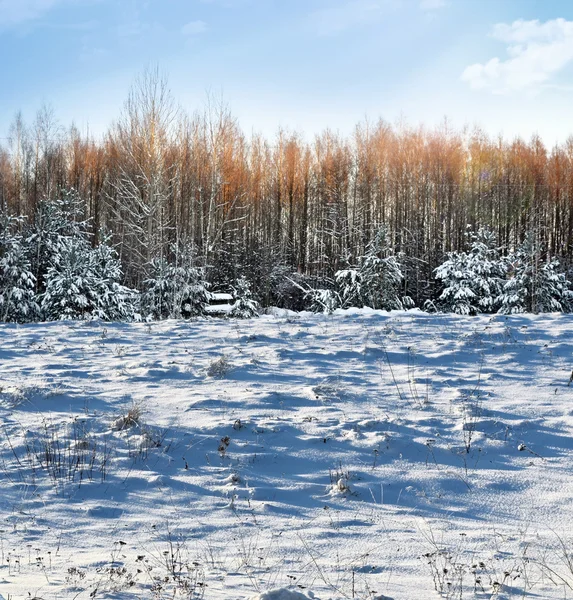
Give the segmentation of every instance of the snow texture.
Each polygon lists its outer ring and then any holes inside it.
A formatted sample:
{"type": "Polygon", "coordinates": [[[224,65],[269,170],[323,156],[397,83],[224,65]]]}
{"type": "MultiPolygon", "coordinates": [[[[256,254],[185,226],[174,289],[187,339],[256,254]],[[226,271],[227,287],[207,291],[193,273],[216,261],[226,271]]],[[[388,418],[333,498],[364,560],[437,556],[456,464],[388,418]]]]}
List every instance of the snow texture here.
{"type": "MultiPolygon", "coordinates": [[[[252,600],[309,600],[309,596],[303,594],[299,592],[286,589],[276,589],[278,590],[273,590],[254,596],[253,596],[252,600]]],[[[316,600],[320,600],[317,597],[316,600]]]]}
{"type": "Polygon", "coordinates": [[[181,599],[233,600],[313,597],[326,600],[390,598],[396,600],[443,598],[562,599],[573,582],[570,560],[573,512],[573,316],[565,314],[466,316],[353,308],[328,315],[274,310],[255,319],[210,319],[125,323],[74,321],[0,325],[0,592],[8,599],[146,600],[181,599]]]}

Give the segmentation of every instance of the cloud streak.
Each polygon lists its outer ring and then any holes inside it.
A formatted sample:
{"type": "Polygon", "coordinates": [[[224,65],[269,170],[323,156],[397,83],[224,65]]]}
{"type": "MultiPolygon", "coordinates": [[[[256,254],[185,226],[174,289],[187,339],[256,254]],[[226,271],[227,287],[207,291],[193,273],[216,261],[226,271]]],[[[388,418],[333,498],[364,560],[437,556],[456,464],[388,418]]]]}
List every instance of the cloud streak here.
{"type": "Polygon", "coordinates": [[[549,83],[553,77],[573,62],[573,22],[560,18],[544,22],[519,20],[510,24],[500,23],[494,26],[490,36],[506,44],[506,51],[508,56],[505,60],[495,57],[484,63],[478,63],[468,66],[460,77],[474,90],[486,90],[499,94],[529,90],[538,90],[549,83]]]}

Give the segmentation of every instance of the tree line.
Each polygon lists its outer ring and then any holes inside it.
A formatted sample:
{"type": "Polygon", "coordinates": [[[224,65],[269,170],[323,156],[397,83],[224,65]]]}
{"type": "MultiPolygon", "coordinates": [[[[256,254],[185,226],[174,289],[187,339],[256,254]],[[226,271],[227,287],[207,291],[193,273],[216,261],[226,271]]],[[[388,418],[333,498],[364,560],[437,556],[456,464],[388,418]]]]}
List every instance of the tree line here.
{"type": "Polygon", "coordinates": [[[396,296],[418,306],[437,301],[444,290],[444,282],[435,272],[453,253],[469,252],[467,232],[485,228],[492,232],[502,255],[516,254],[534,231],[537,268],[559,261],[565,273],[573,268],[573,138],[549,150],[537,136],[528,141],[491,138],[479,129],[455,130],[445,122],[435,130],[381,121],[360,123],[349,137],[327,129],[310,141],[294,131],[280,130],[272,141],[257,134],[246,136],[225,104],[210,99],[202,109],[190,115],[175,104],[165,79],[156,72],[147,72],[136,81],[118,118],[99,141],[73,127],[64,130],[48,107],[42,108],[30,126],[17,114],[0,150],[0,208],[3,214],[26,217],[15,228],[35,225],[43,200],[61,198],[65,190],[73,189],[81,204],[81,216],[94,249],[103,241],[116,253],[122,272],[121,285],[142,291],[161,263],[175,269],[194,265],[213,289],[227,289],[243,276],[262,305],[275,304],[297,309],[308,305],[310,289],[335,289],[342,272],[348,274],[364,262],[383,227],[386,254],[399,257],[401,274],[396,296]]]}

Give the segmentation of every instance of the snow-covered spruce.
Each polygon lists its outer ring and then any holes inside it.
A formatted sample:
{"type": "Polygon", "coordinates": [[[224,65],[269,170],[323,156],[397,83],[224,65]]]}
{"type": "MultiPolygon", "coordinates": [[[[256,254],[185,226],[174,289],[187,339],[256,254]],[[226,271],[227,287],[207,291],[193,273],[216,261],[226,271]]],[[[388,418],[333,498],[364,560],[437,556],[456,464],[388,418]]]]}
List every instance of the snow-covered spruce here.
{"type": "Polygon", "coordinates": [[[354,307],[358,308],[369,307],[375,309],[391,310],[409,308],[413,306],[412,300],[408,297],[401,298],[399,294],[399,287],[403,280],[403,276],[397,257],[392,254],[388,241],[386,228],[382,227],[377,232],[373,240],[368,244],[366,254],[358,259],[358,265],[340,270],[335,273],[335,279],[333,287],[319,288],[311,288],[305,291],[305,297],[310,303],[310,308],[314,312],[332,313],[335,309],[354,307]]]}
{"type": "Polygon", "coordinates": [[[310,303],[310,309],[312,312],[319,313],[332,314],[333,311],[340,307],[341,304],[340,297],[336,291],[331,289],[322,289],[311,289],[307,291],[306,298],[310,303]]]}
{"type": "Polygon", "coordinates": [[[17,226],[23,225],[21,220],[2,215],[0,227],[0,320],[25,322],[40,319],[52,320],[96,318],[112,321],[121,320],[125,321],[132,320],[136,314],[138,297],[137,293],[121,285],[122,271],[117,255],[107,239],[92,249],[88,221],[83,218],[81,201],[73,190],[63,193],[59,199],[44,199],[39,202],[33,225],[28,227],[24,235],[17,232],[17,226]]]}
{"type": "Polygon", "coordinates": [[[469,252],[449,252],[446,261],[435,270],[436,279],[440,281],[444,287],[438,301],[439,310],[465,315],[495,312],[500,302],[499,297],[502,289],[506,268],[505,263],[501,260],[495,234],[484,228],[480,228],[477,233],[468,235],[471,243],[469,252]]]}
{"type": "Polygon", "coordinates": [[[69,239],[58,249],[58,253],[53,265],[49,267],[45,277],[45,290],[41,297],[41,308],[44,319],[48,320],[89,318],[94,299],[93,292],[95,285],[89,267],[89,254],[88,249],[74,239],[69,239]]]}
{"type": "Polygon", "coordinates": [[[61,254],[69,251],[71,245],[77,242],[89,245],[90,236],[88,230],[88,223],[84,215],[84,205],[76,192],[72,189],[62,191],[60,198],[43,198],[38,204],[32,224],[27,230],[25,236],[25,244],[36,280],[36,292],[40,294],[44,291],[48,272],[52,267],[59,265],[61,254]]]}
{"type": "Polygon", "coordinates": [[[144,292],[142,298],[142,309],[145,316],[152,319],[179,318],[186,318],[203,314],[210,298],[209,285],[204,276],[204,270],[187,262],[179,265],[169,263],[165,258],[154,258],[150,265],[150,275],[144,282],[144,292]]]}
{"type": "Polygon", "coordinates": [[[472,275],[469,269],[468,255],[464,252],[460,253],[456,252],[450,252],[447,256],[447,260],[435,270],[436,279],[440,280],[445,286],[438,300],[439,309],[445,312],[450,312],[465,315],[476,314],[477,310],[477,302],[476,295],[472,288],[472,275]]]}
{"type": "Polygon", "coordinates": [[[139,311],[139,292],[121,284],[123,273],[116,251],[109,243],[109,239],[107,239],[91,250],[89,260],[89,269],[92,274],[95,296],[95,305],[92,315],[100,319],[108,321],[131,321],[138,317],[139,311]]]}
{"type": "Polygon", "coordinates": [[[75,319],[89,319],[96,318],[109,321],[129,321],[135,317],[137,310],[137,292],[120,284],[122,272],[114,249],[103,243],[92,250],[84,238],[66,239],[59,251],[57,259],[45,276],[45,290],[40,297],[43,317],[48,320],[75,319]]]}
{"type": "Polygon", "coordinates": [[[476,233],[468,234],[471,241],[471,248],[469,254],[469,269],[473,277],[473,289],[476,295],[477,308],[478,312],[488,313],[495,312],[498,308],[498,297],[503,285],[506,274],[506,266],[500,256],[500,251],[495,233],[486,228],[480,228],[476,233]]]}
{"type": "Polygon", "coordinates": [[[357,267],[337,271],[335,277],[337,290],[340,300],[340,305],[345,308],[353,306],[360,308],[366,306],[371,308],[388,310],[401,309],[411,306],[413,302],[408,298],[400,298],[399,289],[403,276],[397,257],[391,254],[391,249],[388,241],[386,229],[382,227],[377,232],[374,238],[368,246],[366,254],[359,259],[357,267]]]}
{"type": "Polygon", "coordinates": [[[571,284],[564,273],[559,271],[559,262],[555,259],[543,260],[543,250],[534,231],[529,231],[520,247],[506,258],[508,279],[503,286],[499,296],[500,312],[507,314],[531,312],[570,312],[573,308],[573,293],[571,289],[571,284]]]}
{"type": "Polygon", "coordinates": [[[0,214],[0,321],[25,322],[36,320],[39,316],[39,307],[36,301],[34,290],[36,282],[36,278],[33,274],[28,254],[25,247],[22,235],[17,231],[18,227],[22,223],[21,219],[11,217],[6,214],[0,214]]]}
{"type": "Polygon", "coordinates": [[[228,316],[234,318],[252,318],[258,316],[260,308],[259,304],[253,297],[249,281],[242,275],[236,282],[233,288],[233,296],[235,301],[228,316]]]}

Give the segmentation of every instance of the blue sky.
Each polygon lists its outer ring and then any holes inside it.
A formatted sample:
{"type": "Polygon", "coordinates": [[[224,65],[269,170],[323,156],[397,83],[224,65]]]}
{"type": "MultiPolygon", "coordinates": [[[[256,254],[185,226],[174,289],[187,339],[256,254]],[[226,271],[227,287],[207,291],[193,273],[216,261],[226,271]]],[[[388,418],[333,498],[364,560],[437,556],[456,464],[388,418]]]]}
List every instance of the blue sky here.
{"type": "Polygon", "coordinates": [[[347,135],[363,117],[434,125],[447,116],[455,126],[479,124],[491,134],[529,137],[537,131],[549,146],[573,133],[573,0],[0,0],[0,54],[2,61],[0,92],[0,138],[6,135],[16,111],[21,109],[29,123],[43,102],[52,105],[60,122],[101,134],[119,113],[133,80],[148,66],[157,66],[167,74],[174,97],[189,113],[203,105],[208,91],[222,95],[246,132],[254,130],[273,137],[279,126],[299,130],[309,137],[328,126],[347,135]]]}

